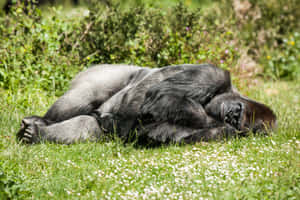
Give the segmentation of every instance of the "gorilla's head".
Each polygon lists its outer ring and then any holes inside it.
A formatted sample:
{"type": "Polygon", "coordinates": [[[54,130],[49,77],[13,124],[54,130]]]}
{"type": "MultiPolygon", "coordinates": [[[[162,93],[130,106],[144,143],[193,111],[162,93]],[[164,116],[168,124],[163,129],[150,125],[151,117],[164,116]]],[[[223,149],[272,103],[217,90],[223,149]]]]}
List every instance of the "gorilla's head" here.
{"type": "Polygon", "coordinates": [[[274,128],[276,124],[276,117],[272,110],[265,105],[257,102],[246,97],[244,97],[237,93],[227,93],[215,97],[205,108],[206,112],[210,115],[223,122],[229,124],[234,127],[238,130],[245,132],[251,131],[255,133],[258,132],[266,132],[269,130],[274,128]]]}

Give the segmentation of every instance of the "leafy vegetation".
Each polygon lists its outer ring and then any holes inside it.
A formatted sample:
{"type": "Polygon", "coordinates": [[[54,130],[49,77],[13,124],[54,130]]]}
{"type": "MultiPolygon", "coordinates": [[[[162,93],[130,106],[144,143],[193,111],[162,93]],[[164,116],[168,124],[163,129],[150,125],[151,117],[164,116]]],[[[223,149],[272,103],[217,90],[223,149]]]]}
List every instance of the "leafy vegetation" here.
{"type": "Polygon", "coordinates": [[[281,1],[271,4],[267,1],[260,1],[220,0],[210,6],[206,5],[205,9],[191,9],[187,7],[188,1],[184,4],[180,3],[168,9],[162,9],[148,1],[144,3],[137,1],[136,6],[129,9],[115,3],[103,4],[98,1],[90,0],[88,4],[88,10],[81,10],[82,14],[67,15],[59,9],[51,8],[46,15],[34,7],[15,7],[9,15],[1,15],[0,20],[0,87],[8,89],[42,88],[47,91],[56,91],[57,96],[67,89],[69,80],[73,77],[76,72],[93,63],[124,63],[155,67],[181,63],[213,63],[230,70],[239,72],[248,63],[240,64],[245,57],[241,56],[244,52],[255,61],[254,66],[263,66],[264,76],[274,78],[299,79],[299,35],[297,31],[299,27],[298,12],[299,5],[295,0],[281,1]]]}
{"type": "Polygon", "coordinates": [[[180,63],[198,63],[207,62],[216,63],[225,68],[231,67],[238,56],[237,46],[233,40],[234,37],[231,31],[226,31],[220,27],[213,29],[209,26],[204,25],[206,20],[201,14],[200,10],[189,10],[183,4],[179,4],[168,11],[162,11],[152,7],[141,6],[127,10],[121,10],[120,7],[109,6],[103,11],[99,4],[92,4],[89,17],[85,19],[86,23],[86,33],[80,46],[83,57],[90,59],[96,63],[113,63],[118,62],[157,67],[180,63]]]}
{"type": "Polygon", "coordinates": [[[264,66],[264,75],[274,78],[299,79],[299,68],[300,62],[299,39],[300,21],[299,23],[300,13],[296,10],[300,10],[300,3],[296,0],[289,0],[285,1],[281,0],[255,0],[245,1],[233,0],[233,9],[232,13],[235,13],[235,19],[237,19],[237,24],[241,30],[241,36],[244,46],[248,48],[248,53],[264,66]]]}
{"type": "Polygon", "coordinates": [[[69,39],[67,34],[72,33],[78,29],[80,25],[78,21],[65,19],[57,17],[61,11],[51,10],[52,15],[47,17],[43,17],[40,10],[33,8],[27,14],[23,12],[22,8],[18,7],[13,10],[11,14],[0,18],[0,87],[12,90],[34,88],[39,88],[50,91],[61,91],[66,88],[69,81],[78,70],[79,63],[79,57],[67,47],[69,40],[74,41],[74,39],[69,39]]]}

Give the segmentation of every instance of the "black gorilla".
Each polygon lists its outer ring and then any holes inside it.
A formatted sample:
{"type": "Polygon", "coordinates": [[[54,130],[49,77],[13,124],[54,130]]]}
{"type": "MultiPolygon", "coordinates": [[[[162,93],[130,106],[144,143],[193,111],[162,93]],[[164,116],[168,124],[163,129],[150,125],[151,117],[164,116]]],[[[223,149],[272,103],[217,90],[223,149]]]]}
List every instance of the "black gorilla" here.
{"type": "Polygon", "coordinates": [[[17,138],[26,143],[37,143],[41,141],[49,141],[68,144],[88,140],[96,140],[113,132],[126,141],[134,138],[143,143],[157,142],[156,143],[180,142],[190,143],[200,141],[214,140],[232,136],[243,135],[250,131],[255,132],[259,131],[264,132],[274,127],[276,122],[276,117],[270,108],[262,104],[244,97],[238,93],[231,84],[230,73],[207,63],[200,65],[185,65],[169,66],[157,69],[124,65],[101,65],[92,67],[85,71],[78,74],[72,82],[70,90],[57,100],[43,117],[34,116],[23,118],[20,130],[17,134],[17,138]]]}

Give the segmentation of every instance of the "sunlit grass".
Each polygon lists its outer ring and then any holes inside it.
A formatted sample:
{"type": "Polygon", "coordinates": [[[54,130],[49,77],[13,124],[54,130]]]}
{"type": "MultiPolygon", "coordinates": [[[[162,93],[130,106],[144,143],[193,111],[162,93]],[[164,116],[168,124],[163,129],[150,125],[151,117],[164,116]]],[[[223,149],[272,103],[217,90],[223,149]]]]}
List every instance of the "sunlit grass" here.
{"type": "MultiPolygon", "coordinates": [[[[15,134],[19,127],[20,120],[25,116],[33,114],[42,115],[55,100],[55,97],[50,97],[40,91],[14,94],[6,91],[0,91],[1,96],[0,115],[0,196],[24,199],[142,199],[283,199],[299,199],[300,189],[300,117],[299,106],[300,90],[298,82],[269,82],[258,86],[249,92],[251,98],[261,101],[272,107],[278,117],[278,129],[268,137],[256,136],[219,142],[200,143],[193,145],[173,145],[150,149],[136,148],[129,144],[125,145],[117,141],[102,143],[90,143],[69,145],[44,144],[29,146],[17,144],[15,140],[15,134]]],[[[246,89],[242,89],[247,93],[246,89]]]]}

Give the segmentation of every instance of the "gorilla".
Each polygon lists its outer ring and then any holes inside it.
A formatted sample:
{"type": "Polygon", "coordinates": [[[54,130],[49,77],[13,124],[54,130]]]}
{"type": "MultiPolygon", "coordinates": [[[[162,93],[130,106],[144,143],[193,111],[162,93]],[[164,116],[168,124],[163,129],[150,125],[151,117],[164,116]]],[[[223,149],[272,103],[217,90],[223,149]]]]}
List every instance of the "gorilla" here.
{"type": "Polygon", "coordinates": [[[133,141],[143,144],[184,143],[192,143],[200,141],[217,140],[230,137],[245,136],[250,132],[254,133],[261,132],[265,133],[276,126],[276,117],[272,110],[263,104],[242,96],[232,85],[229,72],[210,64],[202,64],[196,65],[188,64],[172,66],[168,66],[161,68],[152,68],[124,65],[110,65],[106,64],[91,67],[77,75],[71,83],[70,89],[52,105],[43,117],[35,116],[25,117],[21,123],[21,128],[17,134],[17,139],[22,142],[31,144],[45,141],[68,144],[85,141],[95,141],[108,136],[114,134],[126,142],[133,141]]]}

